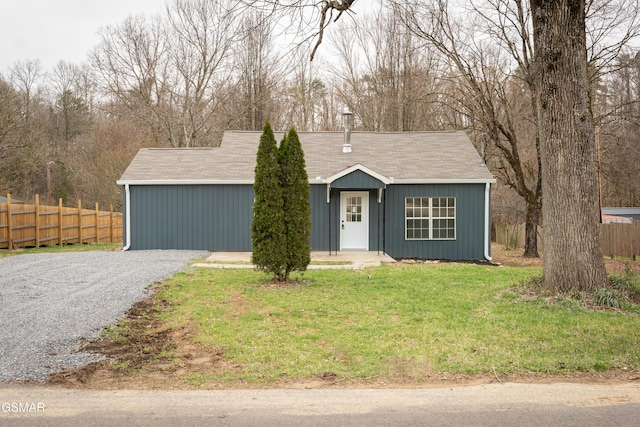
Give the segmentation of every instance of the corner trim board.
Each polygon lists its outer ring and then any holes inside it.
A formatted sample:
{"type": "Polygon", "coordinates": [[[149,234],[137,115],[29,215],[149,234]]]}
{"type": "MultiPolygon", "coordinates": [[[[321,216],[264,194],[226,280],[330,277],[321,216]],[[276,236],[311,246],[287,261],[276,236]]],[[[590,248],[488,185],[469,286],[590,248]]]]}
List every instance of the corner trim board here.
{"type": "Polygon", "coordinates": [[[129,184],[124,184],[125,194],[125,208],[126,206],[125,225],[126,229],[125,236],[125,245],[121,250],[125,251],[129,250],[131,246],[131,206],[130,199],[131,201],[130,193],[130,189],[129,184]]]}
{"type": "Polygon", "coordinates": [[[492,261],[492,257],[490,255],[491,233],[490,226],[490,186],[491,184],[487,182],[485,185],[484,210],[484,246],[484,256],[487,261],[492,261]]]}

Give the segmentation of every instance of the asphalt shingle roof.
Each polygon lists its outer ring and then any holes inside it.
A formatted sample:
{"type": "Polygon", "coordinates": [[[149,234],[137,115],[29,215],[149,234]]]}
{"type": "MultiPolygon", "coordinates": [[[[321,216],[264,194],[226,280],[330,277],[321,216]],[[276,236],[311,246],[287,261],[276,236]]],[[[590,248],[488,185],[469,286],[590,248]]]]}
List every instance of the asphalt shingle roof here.
{"type": "MultiPolygon", "coordinates": [[[[441,132],[351,132],[352,153],[343,153],[344,132],[299,132],[299,137],[304,150],[308,176],[312,182],[317,177],[324,179],[359,164],[388,178],[392,178],[394,182],[419,181],[476,180],[493,181],[493,177],[486,167],[482,166],[480,156],[465,133],[460,131],[445,131],[441,132]]],[[[222,181],[253,181],[256,155],[261,132],[245,131],[226,131],[219,148],[159,149],[149,148],[140,150],[120,179],[121,184],[143,181],[222,181]]],[[[283,136],[279,131],[276,135],[278,142],[283,136]]]]}

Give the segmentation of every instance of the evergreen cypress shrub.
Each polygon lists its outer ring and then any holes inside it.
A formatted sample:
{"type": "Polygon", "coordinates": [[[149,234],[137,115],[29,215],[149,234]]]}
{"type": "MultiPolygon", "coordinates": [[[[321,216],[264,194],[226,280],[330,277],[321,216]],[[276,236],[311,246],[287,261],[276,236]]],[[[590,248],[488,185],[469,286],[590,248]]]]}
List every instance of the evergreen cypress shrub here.
{"type": "Polygon", "coordinates": [[[282,139],[278,152],[278,159],[281,171],[280,180],[282,191],[284,214],[284,223],[286,247],[286,257],[284,277],[287,282],[291,271],[305,271],[310,262],[310,240],[311,226],[309,198],[310,190],[304,155],[299,138],[295,129],[291,128],[288,134],[282,139]]]}
{"type": "Polygon", "coordinates": [[[260,270],[271,273],[280,281],[285,280],[285,272],[287,263],[285,222],[284,215],[284,200],[280,183],[281,172],[278,160],[278,149],[274,134],[268,121],[266,121],[262,133],[256,159],[254,190],[253,218],[251,227],[253,248],[252,257],[252,263],[260,270]]]}

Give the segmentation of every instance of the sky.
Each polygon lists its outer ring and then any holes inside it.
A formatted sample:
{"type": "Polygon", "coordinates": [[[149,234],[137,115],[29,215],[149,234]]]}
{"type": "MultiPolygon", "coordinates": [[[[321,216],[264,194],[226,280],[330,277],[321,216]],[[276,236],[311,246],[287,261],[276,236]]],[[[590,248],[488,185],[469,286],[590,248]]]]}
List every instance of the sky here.
{"type": "MultiPolygon", "coordinates": [[[[0,74],[6,76],[9,68],[18,61],[39,59],[43,72],[51,71],[60,60],[79,65],[87,61],[89,51],[99,43],[98,32],[100,28],[117,25],[130,15],[145,15],[149,17],[163,12],[168,1],[162,0],[0,0],[0,74]]],[[[372,0],[356,2],[357,11],[368,8],[372,0]]]]}
{"type": "Polygon", "coordinates": [[[43,71],[50,71],[60,60],[78,64],[87,61],[89,50],[98,44],[97,32],[102,27],[120,24],[127,16],[144,14],[150,16],[157,14],[164,10],[165,0],[111,0],[107,1],[85,0],[0,0],[0,74],[6,75],[7,70],[18,61],[40,59],[43,71]]]}

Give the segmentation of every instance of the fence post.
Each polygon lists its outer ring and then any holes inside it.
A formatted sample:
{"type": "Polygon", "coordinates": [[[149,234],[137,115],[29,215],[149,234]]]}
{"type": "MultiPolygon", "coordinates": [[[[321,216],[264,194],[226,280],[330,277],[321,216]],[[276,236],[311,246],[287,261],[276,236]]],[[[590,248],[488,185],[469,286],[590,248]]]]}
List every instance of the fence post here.
{"type": "Polygon", "coordinates": [[[99,205],[97,201],[95,204],[95,226],[96,240],[96,244],[100,244],[100,222],[99,209],[99,205]]]}
{"type": "Polygon", "coordinates": [[[9,192],[7,195],[7,213],[8,235],[8,250],[11,251],[13,250],[13,244],[12,223],[12,218],[11,199],[11,195],[9,192]]]}
{"type": "Polygon", "coordinates": [[[78,201],[78,237],[79,245],[82,245],[83,241],[82,240],[82,204],[80,198],[78,201]]]}
{"type": "Polygon", "coordinates": [[[615,237],[614,230],[611,223],[606,226],[608,226],[609,236],[608,235],[609,240],[609,244],[610,258],[613,259],[616,253],[616,247],[614,244],[616,240],[615,237]]]}
{"type": "Polygon", "coordinates": [[[61,249],[63,246],[63,211],[62,202],[63,202],[62,198],[59,198],[58,205],[58,225],[59,241],[59,245],[61,249]]]}
{"type": "Polygon", "coordinates": [[[35,238],[36,248],[40,247],[40,211],[39,194],[35,194],[35,238]]]}
{"type": "Polygon", "coordinates": [[[636,253],[640,253],[638,244],[640,243],[640,229],[638,226],[640,222],[636,221],[633,221],[630,228],[631,244],[632,261],[636,261],[636,253]]]}
{"type": "Polygon", "coordinates": [[[113,243],[114,239],[114,221],[113,204],[110,204],[110,243],[113,243]]]}

